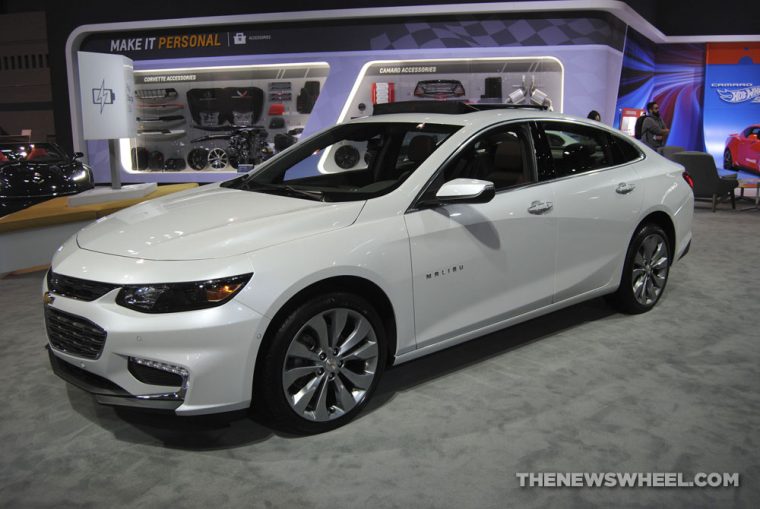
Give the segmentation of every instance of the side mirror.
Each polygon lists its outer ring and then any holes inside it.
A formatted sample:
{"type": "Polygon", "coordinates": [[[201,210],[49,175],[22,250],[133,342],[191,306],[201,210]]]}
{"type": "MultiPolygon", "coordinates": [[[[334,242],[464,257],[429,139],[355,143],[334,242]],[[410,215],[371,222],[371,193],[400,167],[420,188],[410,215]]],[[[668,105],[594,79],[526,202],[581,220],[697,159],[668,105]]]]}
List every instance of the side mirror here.
{"type": "Polygon", "coordinates": [[[756,134],[751,134],[746,138],[750,141],[753,142],[757,142],[758,140],[758,135],[756,134]]]}
{"type": "Polygon", "coordinates": [[[84,153],[80,152],[76,152],[73,155],[73,157],[74,159],[78,159],[84,157],[84,153]]]}
{"type": "Polygon", "coordinates": [[[439,204],[460,203],[469,203],[473,204],[482,203],[486,203],[492,200],[495,195],[495,188],[492,182],[474,179],[458,178],[445,183],[436,194],[436,200],[439,204]]]}

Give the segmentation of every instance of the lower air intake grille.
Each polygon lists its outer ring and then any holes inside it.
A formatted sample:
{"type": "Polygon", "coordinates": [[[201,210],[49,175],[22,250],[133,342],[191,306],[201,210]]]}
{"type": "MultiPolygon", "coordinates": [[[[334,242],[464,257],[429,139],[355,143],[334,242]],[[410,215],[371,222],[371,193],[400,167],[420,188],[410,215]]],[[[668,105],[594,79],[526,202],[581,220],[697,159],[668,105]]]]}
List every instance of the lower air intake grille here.
{"type": "Polygon", "coordinates": [[[56,350],[89,359],[98,359],[104,347],[107,334],[105,330],[86,319],[46,306],[45,313],[46,329],[51,346],[56,350]]]}

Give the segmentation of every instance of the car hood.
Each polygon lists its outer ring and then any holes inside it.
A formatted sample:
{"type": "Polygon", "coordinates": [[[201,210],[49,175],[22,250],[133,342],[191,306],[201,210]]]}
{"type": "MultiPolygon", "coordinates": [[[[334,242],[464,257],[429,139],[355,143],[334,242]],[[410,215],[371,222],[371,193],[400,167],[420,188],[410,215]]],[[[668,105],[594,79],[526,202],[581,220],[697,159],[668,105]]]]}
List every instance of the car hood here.
{"type": "Polygon", "coordinates": [[[81,230],[77,235],[77,243],[83,249],[120,256],[156,260],[192,260],[227,257],[253,251],[292,240],[349,226],[356,220],[365,202],[326,203],[284,196],[222,188],[213,186],[168,196],[137,205],[103,218],[81,230]]]}
{"type": "Polygon", "coordinates": [[[0,168],[0,196],[6,196],[19,197],[52,196],[77,192],[80,184],[92,187],[88,177],[76,182],[72,177],[84,170],[79,162],[43,163],[21,161],[3,164],[0,168]]]}

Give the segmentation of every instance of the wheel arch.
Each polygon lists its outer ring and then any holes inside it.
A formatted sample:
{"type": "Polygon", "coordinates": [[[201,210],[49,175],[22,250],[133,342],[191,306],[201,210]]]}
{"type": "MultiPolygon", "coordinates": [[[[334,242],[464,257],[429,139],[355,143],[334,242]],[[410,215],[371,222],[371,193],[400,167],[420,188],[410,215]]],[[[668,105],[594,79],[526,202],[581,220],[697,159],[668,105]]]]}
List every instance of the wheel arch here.
{"type": "Polygon", "coordinates": [[[312,283],[299,290],[284,303],[276,312],[266,328],[257,357],[254,373],[254,392],[257,382],[257,377],[262,371],[259,367],[265,356],[260,354],[268,348],[277,329],[284,319],[301,304],[322,293],[329,292],[342,291],[355,294],[369,301],[380,316],[386,333],[387,346],[387,365],[393,364],[397,347],[396,315],[390,300],[386,293],[375,283],[363,277],[351,275],[342,275],[329,277],[312,283]]]}
{"type": "Polygon", "coordinates": [[[665,231],[670,248],[670,262],[673,263],[673,261],[677,247],[676,242],[676,232],[675,225],[671,217],[665,212],[661,210],[656,210],[647,214],[637,225],[633,232],[631,239],[633,239],[636,234],[643,225],[648,224],[655,224],[661,227],[665,231]]]}

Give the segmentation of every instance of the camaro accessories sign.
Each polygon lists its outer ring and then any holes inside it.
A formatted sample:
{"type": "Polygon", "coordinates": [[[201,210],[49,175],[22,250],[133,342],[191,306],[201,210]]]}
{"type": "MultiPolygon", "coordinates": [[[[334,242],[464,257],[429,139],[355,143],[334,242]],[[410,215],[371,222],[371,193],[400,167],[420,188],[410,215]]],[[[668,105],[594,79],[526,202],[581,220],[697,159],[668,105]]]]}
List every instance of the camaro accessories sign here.
{"type": "Polygon", "coordinates": [[[98,140],[124,138],[136,137],[136,118],[134,96],[134,81],[132,60],[120,55],[114,55],[86,52],[79,52],[80,95],[84,138],[88,140],[98,140]]]}

